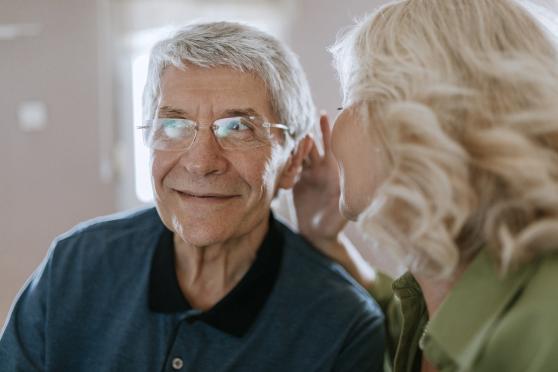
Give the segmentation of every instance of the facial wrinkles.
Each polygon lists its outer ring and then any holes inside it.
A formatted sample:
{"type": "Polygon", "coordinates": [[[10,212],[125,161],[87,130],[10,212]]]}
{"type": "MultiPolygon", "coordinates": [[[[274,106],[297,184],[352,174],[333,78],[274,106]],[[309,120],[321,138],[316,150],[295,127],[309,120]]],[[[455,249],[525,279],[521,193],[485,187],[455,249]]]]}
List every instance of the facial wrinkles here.
{"type": "MultiPolygon", "coordinates": [[[[177,167],[173,166],[163,180],[165,186],[173,189],[195,191],[202,191],[229,194],[239,194],[242,192],[241,187],[235,186],[231,191],[230,186],[236,184],[229,182],[223,182],[223,177],[230,177],[224,174],[196,176],[186,171],[185,167],[177,167]]],[[[186,108],[182,107],[176,108],[185,114],[178,116],[196,121],[199,126],[196,136],[195,142],[204,141],[215,141],[215,138],[208,139],[201,137],[214,135],[209,127],[216,117],[216,108],[213,102],[207,104],[207,100],[206,103],[199,102],[186,108]]],[[[205,143],[201,146],[216,146],[210,151],[217,151],[221,153],[210,155],[216,157],[223,157],[222,150],[217,143],[205,143]]],[[[166,110],[172,112],[173,105],[162,104],[161,107],[166,107],[166,110]]],[[[195,147],[200,143],[194,143],[191,148],[185,151],[198,151],[195,147]]],[[[184,152],[176,156],[185,156],[184,152]]],[[[181,160],[177,158],[177,163],[181,160]]],[[[210,100],[211,96],[206,99],[210,100]]]]}
{"type": "MultiPolygon", "coordinates": [[[[241,151],[222,150],[214,139],[209,127],[214,120],[250,109],[273,123],[277,120],[270,108],[263,84],[256,80],[249,79],[247,75],[235,71],[216,68],[212,71],[193,67],[191,71],[186,72],[170,68],[163,77],[163,89],[164,95],[159,103],[161,108],[165,106],[172,109],[162,114],[169,116],[177,114],[197,122],[201,129],[193,146],[188,151],[174,152],[155,151],[152,167],[158,208],[166,225],[188,245],[199,246],[218,245],[246,235],[258,227],[269,210],[269,204],[277,187],[282,168],[280,146],[267,146],[241,151]],[[188,191],[194,194],[214,193],[236,196],[227,200],[193,199],[188,195],[188,191]]],[[[274,137],[279,138],[281,130],[274,130],[274,137]]]]}
{"type": "MultiPolygon", "coordinates": [[[[164,178],[163,183],[167,186],[175,189],[202,192],[211,192],[229,195],[240,195],[247,194],[250,188],[249,181],[241,176],[249,172],[244,172],[240,166],[245,162],[240,160],[239,156],[244,156],[241,154],[236,154],[229,151],[221,149],[217,143],[197,144],[204,146],[216,146],[211,151],[216,153],[206,154],[216,158],[210,161],[226,162],[229,164],[223,164],[219,172],[204,174],[197,174],[189,172],[186,166],[173,166],[164,178]]],[[[215,141],[215,139],[204,138],[203,141],[215,141]]],[[[213,136],[213,134],[203,133],[204,136],[213,136]]],[[[176,161],[188,161],[187,157],[186,159],[179,159],[176,161]]],[[[192,148],[187,151],[196,151],[196,148],[192,148]]],[[[181,154],[184,156],[188,157],[188,154],[181,154]]],[[[206,128],[205,131],[210,130],[206,128]]]]}
{"type": "MultiPolygon", "coordinates": [[[[232,171],[228,171],[224,174],[213,174],[201,176],[192,175],[183,167],[173,166],[163,179],[163,183],[164,187],[177,190],[198,191],[219,193],[229,195],[245,195],[249,194],[250,184],[232,171]]],[[[271,151],[265,155],[261,153],[255,154],[249,154],[245,156],[266,156],[266,160],[261,173],[261,177],[258,194],[256,196],[257,200],[268,197],[265,190],[272,197],[276,187],[277,174],[280,170],[281,164],[286,161],[287,154],[285,149],[280,144],[275,144],[270,147],[271,151]]],[[[217,151],[224,151],[220,149],[217,151]]]]}
{"type": "Polygon", "coordinates": [[[244,193],[244,187],[235,180],[227,181],[221,177],[228,177],[224,175],[204,176],[199,177],[193,176],[187,172],[175,167],[170,172],[163,180],[163,184],[168,188],[184,191],[199,192],[215,193],[227,195],[240,195],[244,193]]]}
{"type": "Polygon", "coordinates": [[[281,171],[281,165],[285,163],[288,155],[286,149],[280,145],[275,143],[271,145],[271,153],[267,162],[266,163],[262,178],[262,184],[261,197],[264,197],[264,188],[265,186],[270,194],[271,199],[274,195],[276,187],[276,182],[278,178],[278,174],[277,173],[281,171]]]}

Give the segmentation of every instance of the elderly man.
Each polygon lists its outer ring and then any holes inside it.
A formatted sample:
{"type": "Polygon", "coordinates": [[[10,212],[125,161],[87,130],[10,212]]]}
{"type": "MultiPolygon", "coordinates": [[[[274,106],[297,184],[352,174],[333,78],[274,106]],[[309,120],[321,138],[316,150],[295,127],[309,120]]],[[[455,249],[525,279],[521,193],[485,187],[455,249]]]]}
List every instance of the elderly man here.
{"type": "Polygon", "coordinates": [[[296,181],[303,160],[310,148],[308,134],[313,119],[314,109],[305,77],[294,55],[273,38],[248,26],[224,22],[191,25],[157,44],[152,52],[144,103],[145,124],[140,128],[151,151],[152,181],[157,208],[86,222],[56,240],[46,259],[17,299],[0,341],[0,371],[305,371],[372,371],[381,370],[383,346],[382,316],[374,302],[341,268],[311,248],[309,244],[273,218],[269,205],[279,189],[290,189],[296,181]]]}

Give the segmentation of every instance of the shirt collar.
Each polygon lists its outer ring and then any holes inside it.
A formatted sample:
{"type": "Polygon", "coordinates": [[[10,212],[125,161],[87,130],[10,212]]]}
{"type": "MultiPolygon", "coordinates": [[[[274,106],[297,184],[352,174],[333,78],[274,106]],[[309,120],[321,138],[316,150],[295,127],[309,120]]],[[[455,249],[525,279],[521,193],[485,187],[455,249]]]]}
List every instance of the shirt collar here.
{"type": "MultiPolygon", "coordinates": [[[[226,333],[239,337],[243,336],[254,322],[270,294],[276,281],[279,271],[282,255],[283,237],[275,225],[277,223],[271,215],[268,233],[258,251],[255,259],[251,267],[241,280],[225,297],[209,310],[188,319],[192,321],[202,321],[226,333]]],[[[152,260],[150,277],[149,304],[151,310],[160,313],[177,313],[193,309],[181,292],[176,275],[174,251],[173,233],[165,228],[161,235],[152,260]]]]}
{"type": "Polygon", "coordinates": [[[420,340],[420,345],[428,359],[440,369],[448,364],[461,367],[459,369],[468,370],[483,345],[481,341],[499,316],[524,286],[535,270],[535,265],[529,265],[504,277],[499,274],[488,254],[483,250],[476,257],[458,281],[427,325],[425,331],[420,340]]]}
{"type": "Polygon", "coordinates": [[[421,360],[421,351],[418,344],[420,336],[423,332],[428,316],[422,291],[418,283],[409,271],[392,283],[392,288],[395,296],[399,302],[401,311],[400,335],[394,360],[394,371],[416,371],[420,370],[421,360]]]}

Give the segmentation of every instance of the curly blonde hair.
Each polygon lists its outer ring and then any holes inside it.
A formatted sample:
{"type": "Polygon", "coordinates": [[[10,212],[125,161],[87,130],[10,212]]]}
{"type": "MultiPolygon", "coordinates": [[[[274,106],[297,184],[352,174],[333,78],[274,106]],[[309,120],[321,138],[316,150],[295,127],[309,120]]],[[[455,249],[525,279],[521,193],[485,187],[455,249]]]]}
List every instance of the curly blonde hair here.
{"type": "Polygon", "coordinates": [[[383,139],[389,160],[389,176],[376,193],[374,203],[360,216],[360,225],[367,237],[377,244],[397,250],[412,271],[439,277],[450,276],[460,263],[469,259],[485,246],[495,257],[503,273],[544,253],[558,250],[558,48],[550,31],[520,3],[510,0],[406,0],[388,4],[350,29],[332,49],[344,94],[345,105],[361,106],[365,112],[362,122],[383,139]]]}

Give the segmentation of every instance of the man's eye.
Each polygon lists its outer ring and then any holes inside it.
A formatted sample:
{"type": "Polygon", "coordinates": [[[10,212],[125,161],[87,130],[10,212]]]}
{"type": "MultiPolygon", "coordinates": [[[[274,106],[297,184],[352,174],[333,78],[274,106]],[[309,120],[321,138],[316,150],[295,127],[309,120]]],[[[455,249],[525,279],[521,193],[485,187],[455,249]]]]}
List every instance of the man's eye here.
{"type": "Polygon", "coordinates": [[[178,119],[160,119],[161,121],[161,126],[165,128],[183,128],[186,126],[184,120],[178,119]]]}
{"type": "Polygon", "coordinates": [[[252,128],[251,127],[247,121],[243,119],[239,118],[238,119],[230,120],[227,124],[227,130],[238,131],[248,130],[252,128]]]}
{"type": "Polygon", "coordinates": [[[179,138],[184,135],[184,131],[187,127],[185,120],[168,118],[169,119],[160,119],[160,127],[164,132],[164,136],[168,138],[179,138]]]}
{"type": "Polygon", "coordinates": [[[238,118],[231,118],[224,120],[220,121],[216,126],[216,134],[220,137],[225,137],[233,135],[237,135],[241,134],[244,135],[253,132],[253,126],[248,119],[242,118],[238,118]]]}

